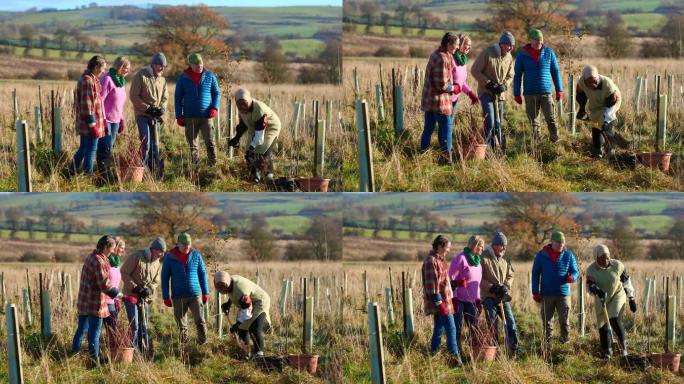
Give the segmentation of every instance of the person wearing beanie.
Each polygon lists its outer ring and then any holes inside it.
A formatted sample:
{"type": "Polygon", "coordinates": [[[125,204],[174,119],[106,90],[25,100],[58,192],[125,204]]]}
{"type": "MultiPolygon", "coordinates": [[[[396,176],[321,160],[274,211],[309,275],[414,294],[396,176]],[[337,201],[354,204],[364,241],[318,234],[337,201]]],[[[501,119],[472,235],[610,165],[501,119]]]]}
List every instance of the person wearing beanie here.
{"type": "Polygon", "coordinates": [[[175,92],[175,110],[177,124],[185,128],[185,134],[190,150],[190,158],[193,166],[197,167],[199,163],[198,136],[201,132],[207,150],[208,164],[212,168],[216,163],[216,150],[212,132],[214,128],[213,120],[219,113],[221,93],[216,75],[204,67],[203,58],[199,53],[194,53],[188,56],[189,67],[182,73],[177,82],[175,92]]]}
{"type": "Polygon", "coordinates": [[[206,344],[206,323],[201,310],[202,304],[207,305],[209,296],[209,290],[204,261],[199,251],[191,247],[192,243],[191,235],[183,231],[177,238],[177,245],[165,255],[162,265],[161,275],[162,293],[164,304],[168,307],[173,307],[174,317],[179,328],[180,338],[181,343],[184,344],[188,341],[186,312],[190,309],[197,329],[198,344],[206,344]]]}
{"type": "Polygon", "coordinates": [[[153,56],[149,66],[141,69],[135,74],[132,80],[129,95],[134,108],[134,112],[140,140],[140,154],[142,162],[155,177],[159,178],[163,177],[163,163],[159,155],[159,145],[160,134],[167,106],[168,96],[167,83],[163,73],[167,65],[167,61],[164,53],[158,52],[153,56]]]}
{"type": "Polygon", "coordinates": [[[223,271],[215,272],[214,279],[214,286],[217,291],[228,296],[228,301],[221,305],[222,311],[228,316],[232,303],[237,303],[239,308],[235,323],[231,328],[231,333],[237,333],[240,339],[247,345],[249,345],[249,339],[253,340],[253,349],[248,358],[252,356],[263,357],[265,349],[265,343],[263,334],[269,330],[271,325],[271,321],[269,312],[270,308],[270,297],[262,288],[253,282],[246,278],[238,275],[232,275],[223,271]],[[245,316],[249,311],[251,307],[251,316],[245,316]]]}
{"type": "Polygon", "coordinates": [[[474,345],[480,342],[480,336],[478,332],[479,319],[479,315],[482,311],[480,292],[480,284],[482,276],[481,255],[484,248],[484,240],[479,236],[471,236],[464,250],[460,253],[451,261],[448,273],[451,287],[454,293],[453,302],[455,314],[454,318],[457,342],[460,350],[462,350],[462,326],[464,318],[468,325],[471,341],[474,345]]]}
{"type": "Polygon", "coordinates": [[[551,48],[544,45],[543,34],[539,29],[533,29],[528,32],[530,42],[519,51],[515,59],[514,96],[516,103],[522,104],[524,95],[526,114],[533,127],[533,140],[538,140],[541,134],[538,116],[541,108],[544,115],[550,135],[550,141],[555,143],[558,139],[558,129],[557,118],[555,114],[554,101],[560,101],[563,96],[563,87],[559,65],[555,52],[551,48]],[[521,84],[523,89],[521,94],[521,84]]]}
{"type": "Polygon", "coordinates": [[[94,161],[99,140],[105,136],[105,115],[101,95],[101,87],[99,79],[106,71],[106,60],[101,56],[93,56],[89,61],[86,69],[78,80],[75,95],[75,106],[76,128],[80,136],[79,147],[73,158],[68,170],[69,175],[73,175],[82,170],[90,176],[94,177],[94,161]]]}
{"type": "Polygon", "coordinates": [[[595,297],[594,304],[601,347],[602,357],[609,359],[612,355],[612,333],[617,337],[620,350],[622,356],[627,356],[627,340],[622,318],[625,310],[625,305],[628,301],[631,312],[635,313],[637,309],[637,304],[634,298],[634,289],[630,278],[622,262],[612,259],[607,245],[599,244],[594,249],[594,262],[586,269],[588,292],[595,297]]]}
{"type": "MultiPolygon", "coordinates": [[[[161,236],[152,241],[149,247],[136,251],[127,258],[121,267],[121,277],[123,282],[124,306],[130,326],[131,339],[135,348],[142,350],[142,341],[148,334],[147,330],[142,322],[142,307],[143,302],[150,304],[153,300],[153,295],[158,285],[161,267],[160,259],[166,251],[166,243],[161,236]]],[[[149,319],[149,306],[145,306],[145,317],[149,319]]]]}
{"type": "Polygon", "coordinates": [[[605,155],[605,147],[604,136],[612,143],[624,148],[629,147],[629,142],[618,133],[613,130],[621,104],[621,92],[613,81],[607,76],[599,75],[598,69],[591,65],[586,65],[576,87],[576,100],[580,106],[577,115],[578,120],[589,120],[592,124],[592,155],[599,158],[605,155]]]}
{"type": "Polygon", "coordinates": [[[100,77],[100,97],[103,103],[105,119],[105,136],[98,140],[96,155],[96,161],[101,180],[105,182],[113,182],[116,177],[112,169],[112,153],[114,144],[119,133],[123,133],[125,128],[124,111],[124,107],[127,97],[125,85],[127,76],[130,70],[130,62],[128,58],[124,56],[119,56],[115,60],[112,66],[106,74],[100,77]]]}
{"type": "Polygon", "coordinates": [[[110,261],[108,257],[116,247],[116,241],[114,237],[107,235],[99,239],[95,249],[86,257],[81,271],[77,304],[78,316],[78,325],[72,343],[72,353],[79,353],[85,332],[87,333],[89,355],[91,359],[88,365],[95,366],[100,366],[99,351],[99,341],[102,328],[103,320],[110,315],[107,303],[107,297],[114,299],[121,299],[123,295],[118,288],[112,285],[110,279],[110,261]]]}
{"type": "Polygon", "coordinates": [[[559,231],[554,231],[551,236],[551,243],[543,247],[535,256],[532,268],[532,293],[534,301],[541,304],[541,315],[544,326],[544,338],[547,343],[551,341],[552,326],[551,321],[555,312],[558,312],[560,327],[560,343],[567,343],[569,334],[569,313],[571,302],[571,294],[569,284],[573,283],[579,279],[579,270],[575,256],[572,251],[566,248],[564,233],[559,231]]]}
{"type": "Polygon", "coordinates": [[[507,239],[503,232],[497,232],[492,239],[491,244],[483,251],[481,263],[482,267],[482,279],[480,285],[480,293],[489,328],[492,332],[495,340],[498,340],[498,326],[499,316],[505,316],[506,328],[505,338],[509,355],[515,357],[519,349],[519,344],[515,319],[511,307],[511,297],[510,292],[512,288],[514,270],[509,260],[504,257],[507,246],[507,239]],[[503,305],[503,314],[500,312],[503,305]]]}
{"type": "Polygon", "coordinates": [[[266,103],[252,98],[250,91],[246,88],[240,87],[236,92],[234,98],[238,110],[239,122],[236,128],[236,135],[229,140],[229,146],[239,147],[241,137],[246,131],[251,139],[245,155],[252,179],[256,182],[263,180],[262,169],[266,169],[266,181],[273,180],[272,146],[281,131],[281,122],[278,116],[266,103]]]}
{"type": "Polygon", "coordinates": [[[450,251],[451,243],[448,238],[439,234],[433,241],[431,250],[424,260],[421,268],[424,309],[424,313],[429,316],[433,316],[433,330],[430,348],[431,354],[437,354],[441,349],[441,339],[443,332],[446,337],[447,350],[450,357],[450,363],[458,367],[463,365],[457,340],[454,319],[453,292],[451,286],[446,261],[446,257],[450,251]]]}
{"type": "Polygon", "coordinates": [[[459,37],[448,31],[443,37],[440,46],[430,56],[425,71],[425,81],[423,86],[421,102],[421,109],[424,113],[424,128],[421,138],[420,150],[424,152],[428,150],[435,124],[439,125],[438,138],[441,153],[440,164],[453,164],[452,149],[453,112],[452,95],[460,93],[460,86],[453,81],[452,73],[455,66],[454,55],[459,45],[459,37]]]}
{"type": "Polygon", "coordinates": [[[479,97],[484,117],[484,136],[490,146],[494,149],[498,147],[505,147],[505,138],[501,129],[501,124],[504,114],[504,108],[507,90],[513,77],[513,60],[511,52],[515,45],[515,37],[509,32],[505,30],[501,35],[498,43],[492,45],[483,50],[472,65],[471,72],[478,84],[477,93],[479,97]],[[495,113],[494,102],[497,103],[499,117],[495,113]]]}

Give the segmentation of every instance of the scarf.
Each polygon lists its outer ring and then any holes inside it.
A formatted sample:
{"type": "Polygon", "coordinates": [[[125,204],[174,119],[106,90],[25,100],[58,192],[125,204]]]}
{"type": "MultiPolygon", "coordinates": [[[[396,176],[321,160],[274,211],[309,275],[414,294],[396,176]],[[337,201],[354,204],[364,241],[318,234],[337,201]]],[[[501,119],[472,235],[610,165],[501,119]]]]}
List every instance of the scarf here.
{"type": "Polygon", "coordinates": [[[465,247],[464,250],[464,255],[465,255],[468,262],[469,266],[473,267],[474,266],[478,266],[480,263],[481,259],[481,255],[477,255],[473,254],[471,249],[469,247],[465,247]]]}
{"type": "Polygon", "coordinates": [[[111,267],[117,267],[122,264],[119,256],[114,254],[110,254],[108,257],[110,264],[111,267]]]}
{"type": "Polygon", "coordinates": [[[467,61],[467,55],[457,51],[454,53],[454,57],[458,66],[462,66],[466,65],[467,61]]]}
{"type": "Polygon", "coordinates": [[[124,87],[125,85],[125,77],[119,75],[117,71],[113,68],[109,68],[109,73],[114,83],[117,87],[124,87]]]}

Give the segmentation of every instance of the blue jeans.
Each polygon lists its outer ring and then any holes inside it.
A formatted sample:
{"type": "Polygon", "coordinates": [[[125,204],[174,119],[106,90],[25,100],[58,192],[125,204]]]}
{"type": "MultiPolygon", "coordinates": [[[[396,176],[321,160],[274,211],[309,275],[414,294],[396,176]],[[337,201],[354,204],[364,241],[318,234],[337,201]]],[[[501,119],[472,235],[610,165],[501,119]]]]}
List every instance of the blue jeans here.
{"type": "MultiPolygon", "coordinates": [[[[506,320],[506,341],[511,351],[517,350],[519,346],[517,334],[517,328],[511,307],[510,302],[504,302],[503,304],[505,320],[506,320]]],[[[483,306],[488,323],[493,331],[494,336],[498,341],[498,324],[499,304],[500,300],[488,297],[483,300],[483,306]]]]}
{"type": "MultiPolygon", "coordinates": [[[[487,94],[483,94],[480,99],[481,104],[483,112],[485,129],[484,133],[486,141],[489,137],[491,129],[495,126],[501,132],[501,122],[503,121],[504,109],[504,102],[499,100],[499,124],[496,123],[495,115],[494,110],[494,100],[492,96],[487,94]]],[[[494,148],[495,144],[493,140],[491,140],[488,142],[492,148],[494,148]]]]}
{"type": "Polygon", "coordinates": [[[87,332],[88,344],[88,350],[92,359],[97,359],[99,356],[99,340],[103,322],[101,318],[89,315],[79,315],[77,330],[72,343],[72,352],[76,353],[80,351],[81,343],[85,333],[87,332]]]}
{"type": "Polygon", "coordinates": [[[98,149],[97,147],[98,155],[102,151],[108,150],[110,154],[113,149],[114,144],[118,135],[119,123],[106,122],[106,129],[105,136],[100,139],[98,143],[98,149]]]}
{"type": "Polygon", "coordinates": [[[83,171],[92,176],[94,172],[94,162],[99,139],[91,137],[90,135],[80,135],[80,145],[73,159],[73,167],[74,171],[79,171],[83,166],[83,171]]]}
{"type": "Polygon", "coordinates": [[[439,145],[441,150],[446,153],[450,153],[452,149],[453,116],[441,114],[434,112],[425,112],[425,117],[424,128],[421,139],[421,151],[424,151],[428,149],[430,145],[430,140],[436,123],[439,125],[438,136],[439,145]]]}
{"type": "MultiPolygon", "coordinates": [[[[140,329],[139,324],[139,319],[141,319],[142,313],[142,309],[140,305],[130,303],[124,300],[124,304],[126,311],[128,320],[130,325],[130,329],[132,334],[132,343],[136,349],[140,349],[139,344],[139,339],[141,340],[148,334],[144,324],[142,329],[140,329]]],[[[145,316],[149,321],[149,305],[145,305],[145,316]]]]}
{"type": "MultiPolygon", "coordinates": [[[[156,169],[159,164],[159,149],[155,140],[153,140],[151,119],[141,115],[136,118],[137,125],[141,142],[140,151],[143,162],[150,169],[156,169]]],[[[158,123],[156,126],[156,132],[158,138],[160,134],[160,127],[158,123]]]]}
{"type": "Polygon", "coordinates": [[[462,342],[462,327],[464,316],[467,324],[468,324],[470,332],[471,340],[474,342],[477,336],[478,314],[477,308],[475,303],[464,302],[456,299],[455,309],[456,313],[454,316],[456,338],[460,349],[461,348],[462,342]]]}
{"type": "Polygon", "coordinates": [[[454,318],[452,314],[445,316],[434,314],[434,327],[431,342],[431,352],[435,353],[440,350],[442,333],[445,332],[448,352],[455,355],[459,354],[459,349],[455,333],[454,318]]]}

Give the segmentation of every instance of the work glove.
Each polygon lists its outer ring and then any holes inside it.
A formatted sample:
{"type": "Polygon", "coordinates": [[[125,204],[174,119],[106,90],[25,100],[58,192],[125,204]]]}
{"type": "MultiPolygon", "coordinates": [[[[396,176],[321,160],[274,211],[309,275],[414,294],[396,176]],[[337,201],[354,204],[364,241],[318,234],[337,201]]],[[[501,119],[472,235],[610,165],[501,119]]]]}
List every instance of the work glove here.
{"type": "Polygon", "coordinates": [[[213,118],[217,116],[218,114],[218,113],[217,109],[214,108],[210,108],[209,111],[209,118],[213,118]]]}
{"type": "Polygon", "coordinates": [[[598,297],[601,302],[605,304],[606,295],[605,291],[604,291],[599,288],[598,287],[595,291],[596,296],[598,297]]]}
{"type": "Polygon", "coordinates": [[[629,307],[632,313],[636,313],[637,311],[637,304],[634,298],[632,297],[630,298],[629,299],[629,307]]]}
{"type": "Polygon", "coordinates": [[[498,85],[497,83],[495,90],[493,91],[497,94],[501,94],[507,91],[507,87],[505,84],[501,83],[499,83],[498,85]]]}
{"type": "Polygon", "coordinates": [[[155,115],[155,109],[157,108],[151,105],[143,112],[148,115],[153,116],[155,115]]]}
{"type": "Polygon", "coordinates": [[[165,108],[161,107],[156,109],[158,109],[158,115],[156,116],[161,117],[165,114],[165,108]]]}
{"type": "Polygon", "coordinates": [[[175,120],[179,126],[185,127],[185,119],[183,118],[179,118],[175,120]]]}
{"type": "Polygon", "coordinates": [[[202,294],[204,295],[201,295],[202,303],[207,303],[209,298],[210,297],[206,294],[202,294]]]}
{"type": "Polygon", "coordinates": [[[498,84],[498,83],[492,81],[488,81],[486,84],[486,89],[487,89],[492,92],[494,92],[498,84]]]}
{"type": "Polygon", "coordinates": [[[123,119],[121,119],[119,125],[117,133],[120,134],[122,134],[125,130],[125,120],[123,119]]]}
{"type": "Polygon", "coordinates": [[[234,136],[236,137],[231,138],[228,143],[230,147],[238,147],[239,145],[240,137],[238,136],[234,136]]]}
{"type": "Polygon", "coordinates": [[[447,86],[447,90],[446,88],[447,93],[453,93],[454,91],[454,85],[451,83],[450,82],[447,86]]]}
{"type": "Polygon", "coordinates": [[[230,333],[232,334],[236,334],[241,323],[239,322],[235,322],[230,328],[230,333]]]}
{"type": "Polygon", "coordinates": [[[127,295],[125,296],[124,296],[123,300],[129,303],[134,305],[138,303],[138,298],[135,296],[131,295],[127,295]]]}
{"type": "Polygon", "coordinates": [[[504,285],[499,285],[497,296],[497,298],[502,299],[509,293],[509,288],[504,285]]]}
{"type": "Polygon", "coordinates": [[[533,295],[533,300],[538,303],[541,302],[541,297],[540,293],[537,293],[533,295]]]}
{"type": "Polygon", "coordinates": [[[585,108],[582,107],[581,106],[576,115],[576,119],[579,120],[587,120],[588,118],[585,108]]]}
{"type": "Polygon", "coordinates": [[[248,295],[243,295],[243,296],[240,300],[239,305],[240,303],[240,308],[245,309],[249,308],[252,304],[252,301],[250,296],[248,295]]]}
{"type": "Polygon", "coordinates": [[[140,286],[137,286],[132,289],[132,291],[133,293],[140,297],[144,296],[143,295],[144,287],[140,286]]]}
{"type": "Polygon", "coordinates": [[[91,128],[96,126],[96,119],[94,115],[87,115],[86,117],[86,121],[88,125],[88,127],[92,127],[91,128]]]}
{"type": "Polygon", "coordinates": [[[479,102],[479,98],[478,97],[474,92],[470,92],[468,95],[471,101],[472,106],[473,105],[479,102]]]}
{"type": "Polygon", "coordinates": [[[250,164],[254,164],[256,160],[256,156],[255,149],[253,146],[250,146],[246,152],[245,155],[246,161],[250,164]]]}
{"type": "Polygon", "coordinates": [[[438,305],[437,303],[437,314],[441,316],[445,316],[449,315],[448,307],[444,301],[440,301],[438,305]]]}
{"type": "Polygon", "coordinates": [[[221,305],[221,311],[225,314],[227,314],[229,312],[231,305],[231,304],[230,300],[222,304],[221,305]]]}
{"type": "Polygon", "coordinates": [[[556,94],[556,101],[560,101],[563,97],[563,92],[561,91],[557,91],[556,94]]]}
{"type": "Polygon", "coordinates": [[[141,298],[146,298],[151,297],[154,291],[152,288],[144,288],[140,294],[141,298]]]}
{"type": "Polygon", "coordinates": [[[572,275],[568,275],[566,279],[568,283],[574,283],[574,277],[572,275]]]}
{"type": "Polygon", "coordinates": [[[172,303],[171,299],[167,299],[169,298],[163,300],[165,305],[165,306],[170,307],[172,307],[172,303]]]}
{"type": "Polygon", "coordinates": [[[501,286],[497,284],[492,284],[492,285],[490,288],[489,292],[493,294],[498,297],[500,294],[500,288],[501,286]]]}
{"type": "Polygon", "coordinates": [[[514,99],[517,104],[522,105],[522,97],[520,96],[514,96],[514,99]]]}
{"type": "Polygon", "coordinates": [[[456,280],[456,287],[461,287],[465,288],[467,285],[467,283],[465,279],[460,279],[456,280]]]}

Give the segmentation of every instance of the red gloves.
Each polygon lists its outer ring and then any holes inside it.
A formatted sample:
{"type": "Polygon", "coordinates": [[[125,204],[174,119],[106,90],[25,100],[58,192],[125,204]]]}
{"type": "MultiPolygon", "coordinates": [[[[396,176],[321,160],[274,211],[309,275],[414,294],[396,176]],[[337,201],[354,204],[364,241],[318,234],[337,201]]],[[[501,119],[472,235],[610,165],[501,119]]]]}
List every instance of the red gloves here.
{"type": "Polygon", "coordinates": [[[482,304],[480,299],[477,299],[476,302],[476,307],[478,311],[478,314],[481,313],[483,308],[482,309],[482,304]]]}
{"type": "Polygon", "coordinates": [[[522,97],[520,96],[514,96],[514,99],[516,103],[521,105],[522,103],[522,97]]]}
{"type": "Polygon", "coordinates": [[[561,91],[557,91],[556,94],[556,101],[560,101],[563,97],[563,92],[561,91]]]}
{"type": "Polygon", "coordinates": [[[217,109],[214,108],[210,108],[209,111],[209,118],[213,118],[217,116],[218,114],[218,113],[217,109]]]}
{"type": "Polygon", "coordinates": [[[118,129],[118,134],[122,134],[124,132],[125,128],[125,120],[121,118],[118,129]]]}
{"type": "Polygon", "coordinates": [[[252,304],[252,300],[250,296],[248,295],[242,295],[244,296],[240,299],[240,303],[239,303],[241,308],[245,309],[249,308],[252,304]]]}
{"type": "Polygon", "coordinates": [[[127,295],[123,297],[123,300],[132,304],[137,304],[138,300],[138,299],[136,296],[132,295],[127,295]]]}
{"type": "Polygon", "coordinates": [[[474,92],[470,92],[468,95],[471,101],[471,105],[472,103],[473,105],[479,102],[479,98],[477,96],[474,92]]]}
{"type": "Polygon", "coordinates": [[[463,287],[465,288],[467,284],[465,279],[460,279],[456,281],[456,286],[459,287],[463,287]]]}
{"type": "Polygon", "coordinates": [[[176,120],[178,125],[183,127],[185,126],[185,122],[184,118],[179,118],[176,120]]]}
{"type": "Polygon", "coordinates": [[[207,303],[209,298],[210,297],[206,294],[204,294],[201,296],[202,300],[203,303],[207,303]]]}
{"type": "Polygon", "coordinates": [[[567,282],[570,283],[574,283],[574,279],[572,275],[568,275],[567,278],[567,282]]]}
{"type": "Polygon", "coordinates": [[[445,301],[442,301],[438,307],[437,305],[437,314],[441,316],[446,316],[449,314],[448,309],[446,305],[445,301]]]}
{"type": "Polygon", "coordinates": [[[533,295],[533,297],[534,301],[538,303],[541,302],[541,297],[540,293],[537,293],[533,295]]]}
{"type": "Polygon", "coordinates": [[[171,299],[164,299],[164,304],[168,307],[172,307],[172,303],[171,299]]]}

